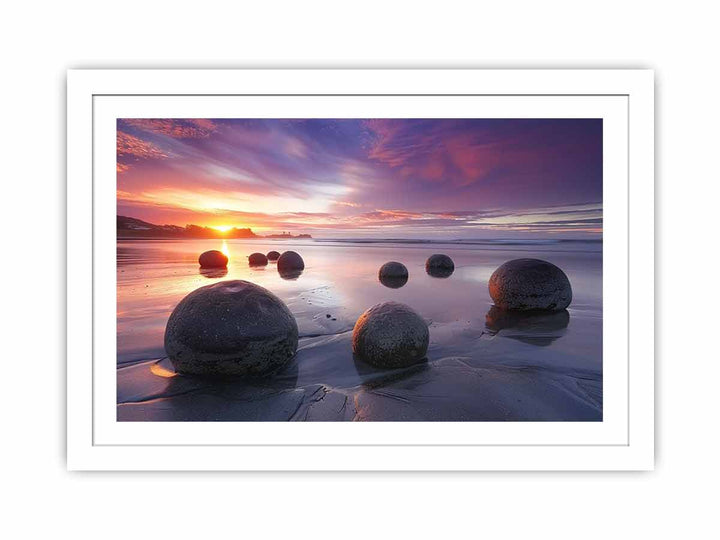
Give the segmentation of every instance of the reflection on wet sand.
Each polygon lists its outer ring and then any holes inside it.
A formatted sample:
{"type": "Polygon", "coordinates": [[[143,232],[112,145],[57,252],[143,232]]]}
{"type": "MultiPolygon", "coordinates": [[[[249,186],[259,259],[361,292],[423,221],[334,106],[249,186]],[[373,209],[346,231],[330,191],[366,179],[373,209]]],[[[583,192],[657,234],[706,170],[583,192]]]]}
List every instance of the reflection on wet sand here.
{"type": "Polygon", "coordinates": [[[537,311],[530,311],[526,312],[503,310],[493,305],[486,315],[486,327],[495,334],[504,329],[503,336],[531,344],[542,346],[547,346],[564,334],[570,320],[569,312],[565,310],[555,312],[537,311]]]}
{"type": "Polygon", "coordinates": [[[205,277],[211,279],[217,279],[225,277],[228,273],[228,268],[203,268],[199,268],[199,273],[205,277]]]}
{"type": "Polygon", "coordinates": [[[425,245],[385,245],[226,241],[230,262],[225,275],[214,278],[198,271],[198,253],[223,247],[216,240],[185,241],[127,241],[118,244],[117,363],[117,419],[132,421],[276,421],[299,420],[315,421],[508,420],[602,420],[602,261],[600,252],[579,251],[531,253],[552,260],[568,272],[576,296],[569,325],[570,313],[510,314],[491,308],[487,282],[494,269],[506,260],[527,255],[530,248],[491,250],[462,245],[442,247],[457,263],[451,279],[439,279],[424,270],[429,251],[425,245]],[[163,337],[170,312],[184,296],[216,279],[243,279],[265,287],[287,304],[297,321],[301,338],[297,356],[271,380],[215,380],[174,374],[163,350],[163,337]],[[371,305],[390,300],[410,305],[430,324],[429,361],[402,370],[379,370],[352,358],[351,331],[358,317],[371,305]],[[250,253],[270,251],[280,246],[300,252],[308,264],[303,272],[275,272],[273,266],[259,271],[244,263],[250,253]],[[378,267],[393,257],[403,261],[413,278],[397,289],[378,283],[378,267]]]}
{"type": "Polygon", "coordinates": [[[376,368],[368,364],[356,355],[353,355],[353,359],[355,368],[362,381],[362,387],[369,389],[378,389],[396,382],[402,381],[419,373],[429,368],[428,357],[424,358],[416,364],[405,368],[391,370],[376,368]]]}

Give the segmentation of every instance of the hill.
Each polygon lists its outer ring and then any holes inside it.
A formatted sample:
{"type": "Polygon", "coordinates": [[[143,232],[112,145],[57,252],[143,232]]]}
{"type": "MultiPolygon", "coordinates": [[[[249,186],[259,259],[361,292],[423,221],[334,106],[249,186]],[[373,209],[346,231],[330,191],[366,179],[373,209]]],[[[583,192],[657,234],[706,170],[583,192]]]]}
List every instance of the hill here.
{"type": "Polygon", "coordinates": [[[252,239],[257,238],[312,238],[307,233],[295,236],[288,234],[263,236],[257,235],[249,228],[233,228],[223,232],[210,227],[203,227],[191,224],[184,227],[173,225],[158,225],[146,222],[138,219],[125,216],[117,216],[117,238],[207,238],[211,239],[232,238],[252,239]]]}

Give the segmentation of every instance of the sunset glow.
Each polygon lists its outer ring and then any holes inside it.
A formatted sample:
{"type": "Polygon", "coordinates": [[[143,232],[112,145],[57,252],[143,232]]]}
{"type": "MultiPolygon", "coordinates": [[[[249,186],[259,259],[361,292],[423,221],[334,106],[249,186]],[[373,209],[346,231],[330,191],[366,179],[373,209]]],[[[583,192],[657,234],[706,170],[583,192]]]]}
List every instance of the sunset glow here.
{"type": "Polygon", "coordinates": [[[315,237],[373,237],[396,234],[412,238],[431,237],[465,238],[529,236],[598,237],[602,232],[602,121],[593,119],[403,119],[347,120],[119,119],[117,126],[117,186],[118,214],[160,225],[201,225],[225,232],[235,227],[274,233],[285,231],[311,234],[315,237]]]}

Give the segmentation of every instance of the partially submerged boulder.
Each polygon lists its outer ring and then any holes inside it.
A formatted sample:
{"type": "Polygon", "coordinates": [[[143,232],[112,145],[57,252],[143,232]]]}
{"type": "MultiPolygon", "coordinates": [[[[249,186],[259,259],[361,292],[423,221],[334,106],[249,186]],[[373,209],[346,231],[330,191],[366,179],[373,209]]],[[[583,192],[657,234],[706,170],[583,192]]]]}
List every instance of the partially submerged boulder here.
{"type": "Polygon", "coordinates": [[[182,373],[201,375],[248,375],[253,376],[269,374],[283,367],[296,353],[298,341],[298,327],[293,315],[281,300],[265,288],[243,280],[229,280],[199,288],[187,295],[174,309],[167,323],[165,334],[165,349],[176,370],[182,373]]]}
{"type": "Polygon", "coordinates": [[[570,282],[565,273],[558,267],[544,260],[526,258],[508,261],[495,270],[488,283],[490,295],[496,306],[502,309],[511,310],[537,310],[560,311],[566,309],[572,301],[572,290],[570,282]]]}
{"type": "Polygon", "coordinates": [[[268,252],[266,256],[269,261],[277,261],[280,256],[280,252],[272,250],[274,251],[272,251],[268,252]]]}
{"type": "Polygon", "coordinates": [[[220,251],[216,250],[210,250],[201,254],[199,258],[199,263],[201,268],[226,268],[228,261],[228,257],[220,251]]]}
{"type": "Polygon", "coordinates": [[[397,302],[384,302],[371,307],[360,316],[354,327],[352,338],[353,353],[367,363],[380,368],[402,368],[418,363],[425,358],[429,342],[429,332],[427,324],[417,313],[408,306],[397,302]]]}

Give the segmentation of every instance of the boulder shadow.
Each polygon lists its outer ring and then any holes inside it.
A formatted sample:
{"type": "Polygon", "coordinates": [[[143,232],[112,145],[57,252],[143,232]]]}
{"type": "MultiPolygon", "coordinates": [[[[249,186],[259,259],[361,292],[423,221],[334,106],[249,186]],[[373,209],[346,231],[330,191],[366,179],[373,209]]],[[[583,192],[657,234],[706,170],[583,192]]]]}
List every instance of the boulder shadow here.
{"type": "Polygon", "coordinates": [[[403,381],[419,373],[421,373],[429,369],[429,361],[427,356],[418,362],[410,366],[404,368],[390,369],[384,369],[375,367],[367,363],[357,355],[353,354],[353,362],[356,370],[359,376],[362,381],[361,386],[368,390],[382,388],[397,382],[403,381]]]}
{"type": "Polygon", "coordinates": [[[570,313],[566,310],[552,312],[540,310],[526,311],[520,311],[504,310],[493,305],[486,315],[485,325],[487,329],[496,334],[504,329],[503,336],[533,345],[547,346],[564,335],[570,320],[570,313]]]}
{"type": "Polygon", "coordinates": [[[160,368],[150,367],[154,375],[164,377],[166,381],[165,390],[161,393],[166,396],[172,396],[200,391],[204,394],[210,394],[224,397],[230,399],[251,399],[255,396],[261,398],[263,393],[295,389],[297,385],[298,373],[298,363],[294,356],[286,366],[275,372],[260,376],[223,376],[199,375],[179,373],[175,371],[170,360],[166,358],[154,365],[160,368]]]}
{"type": "MultiPolygon", "coordinates": [[[[145,414],[155,415],[166,420],[183,421],[264,421],[289,420],[292,411],[296,409],[299,396],[297,392],[298,366],[296,358],[291,359],[286,366],[275,372],[262,377],[202,376],[176,373],[169,359],[165,358],[150,367],[153,375],[165,378],[166,383],[163,389],[148,396],[145,414]]],[[[132,411],[126,411],[126,415],[132,415],[132,411]]]]}

